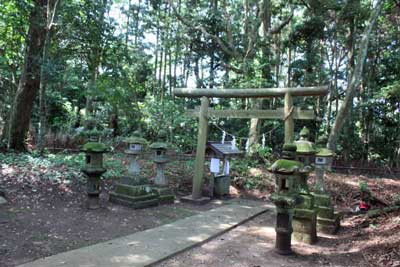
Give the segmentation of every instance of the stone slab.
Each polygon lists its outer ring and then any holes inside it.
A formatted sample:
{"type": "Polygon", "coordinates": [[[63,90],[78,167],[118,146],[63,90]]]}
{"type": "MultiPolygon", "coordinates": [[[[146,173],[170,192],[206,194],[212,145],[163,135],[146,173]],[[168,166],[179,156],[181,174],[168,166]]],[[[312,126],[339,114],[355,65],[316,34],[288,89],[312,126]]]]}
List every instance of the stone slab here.
{"type": "Polygon", "coordinates": [[[20,267],[55,267],[59,266],[66,267],[142,267],[151,265],[173,256],[180,252],[187,250],[195,246],[202,244],[211,239],[226,232],[235,227],[261,214],[269,211],[273,214],[274,206],[270,204],[263,202],[243,200],[234,200],[230,204],[189,217],[183,219],[169,224],[105,242],[59,254],[45,258],[19,266],[20,267]]]}
{"type": "Polygon", "coordinates": [[[0,196],[0,205],[6,204],[7,202],[7,201],[4,197],[0,196]]]}

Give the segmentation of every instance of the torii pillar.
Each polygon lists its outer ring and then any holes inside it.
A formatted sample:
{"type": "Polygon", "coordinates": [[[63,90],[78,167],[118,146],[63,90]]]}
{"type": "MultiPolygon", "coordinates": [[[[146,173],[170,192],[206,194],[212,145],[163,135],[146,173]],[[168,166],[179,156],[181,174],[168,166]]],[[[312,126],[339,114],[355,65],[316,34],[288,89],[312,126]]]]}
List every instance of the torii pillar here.
{"type": "Polygon", "coordinates": [[[174,95],[178,97],[201,98],[201,107],[198,113],[199,125],[196,154],[194,174],[193,180],[192,195],[182,198],[182,200],[200,204],[207,202],[210,198],[202,196],[202,191],[204,171],[205,154],[208,128],[208,115],[218,115],[218,111],[209,110],[209,98],[213,97],[222,98],[261,98],[284,97],[284,107],[283,112],[275,110],[240,110],[232,111],[226,110],[220,113],[220,117],[253,118],[280,118],[284,120],[285,128],[285,143],[294,143],[294,119],[299,118],[308,119],[307,111],[301,111],[294,108],[293,103],[293,97],[300,96],[322,96],[328,93],[328,86],[322,86],[320,87],[277,88],[243,89],[207,89],[185,88],[174,88],[174,95]]]}

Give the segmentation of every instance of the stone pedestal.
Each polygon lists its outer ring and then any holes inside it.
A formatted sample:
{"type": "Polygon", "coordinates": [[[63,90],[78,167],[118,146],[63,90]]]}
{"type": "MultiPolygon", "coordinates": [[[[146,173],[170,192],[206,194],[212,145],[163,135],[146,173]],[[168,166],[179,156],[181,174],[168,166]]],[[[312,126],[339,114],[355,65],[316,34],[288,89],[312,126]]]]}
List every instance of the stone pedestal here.
{"type": "Polygon", "coordinates": [[[317,240],[317,233],[316,229],[317,217],[314,205],[314,198],[310,191],[307,183],[310,171],[312,170],[312,162],[314,162],[314,157],[316,153],[314,143],[308,140],[310,133],[310,131],[304,126],[300,133],[300,140],[295,142],[297,148],[296,151],[296,158],[305,165],[306,172],[300,173],[298,177],[299,190],[300,196],[304,201],[294,209],[293,222],[293,235],[295,240],[309,244],[314,244],[317,240]]]}
{"type": "Polygon", "coordinates": [[[166,133],[160,131],[159,136],[159,141],[154,143],[149,146],[154,152],[154,156],[153,160],[156,165],[156,175],[154,178],[154,185],[153,189],[159,196],[160,204],[169,204],[174,203],[175,197],[171,189],[168,188],[169,183],[168,179],[165,175],[165,165],[170,161],[166,153],[168,149],[169,145],[165,141],[166,133]]]}
{"type": "Polygon", "coordinates": [[[309,244],[314,244],[317,240],[317,233],[316,229],[317,219],[317,214],[314,205],[314,196],[309,192],[307,184],[307,178],[308,174],[300,174],[300,196],[303,200],[302,204],[298,205],[294,210],[293,219],[293,236],[296,241],[303,242],[309,244]]]}
{"type": "Polygon", "coordinates": [[[148,180],[140,175],[140,165],[137,158],[143,153],[143,147],[146,145],[147,141],[141,137],[140,133],[136,131],[133,136],[126,139],[125,141],[128,145],[128,149],[125,150],[125,154],[127,155],[129,160],[128,169],[128,176],[122,177],[116,185],[115,191],[110,193],[110,202],[127,206],[136,209],[156,206],[160,203],[159,199],[159,195],[157,191],[153,190],[148,180]]]}
{"type": "Polygon", "coordinates": [[[123,177],[116,185],[115,191],[110,193],[110,202],[123,205],[137,209],[141,208],[145,208],[159,205],[159,195],[147,182],[146,184],[147,179],[138,177],[123,177]]]}
{"type": "Polygon", "coordinates": [[[336,234],[340,227],[340,214],[335,213],[333,204],[331,198],[330,194],[326,190],[324,180],[324,175],[326,170],[330,170],[333,159],[334,153],[330,150],[325,148],[326,138],[323,137],[322,136],[318,142],[321,147],[316,155],[315,163],[316,165],[316,186],[315,191],[313,194],[315,201],[315,205],[317,213],[317,231],[328,234],[336,234]]]}
{"type": "Polygon", "coordinates": [[[165,175],[165,170],[164,172],[166,162],[162,162],[155,160],[154,161],[156,165],[156,175],[154,179],[154,184],[157,186],[168,186],[169,181],[167,179],[165,175]]]}
{"type": "Polygon", "coordinates": [[[336,234],[340,227],[340,215],[334,212],[334,208],[331,202],[331,196],[327,193],[321,192],[317,193],[313,193],[314,196],[317,215],[317,231],[327,234],[336,234]]]}
{"type": "Polygon", "coordinates": [[[293,231],[292,223],[293,213],[293,207],[301,200],[295,195],[284,195],[277,193],[273,193],[270,198],[270,199],[276,206],[277,215],[276,220],[276,225],[275,229],[276,233],[275,252],[281,255],[289,255],[293,253],[291,246],[291,238],[293,231]]]}
{"type": "Polygon", "coordinates": [[[317,217],[316,210],[309,204],[313,203],[313,197],[309,195],[301,195],[300,197],[304,200],[304,204],[302,204],[294,209],[293,220],[293,236],[296,241],[303,242],[309,244],[314,244],[317,240],[317,233],[316,229],[317,217]]]}
{"type": "Polygon", "coordinates": [[[104,144],[96,142],[90,142],[83,145],[82,151],[85,152],[86,156],[85,164],[81,171],[87,176],[87,196],[88,196],[86,205],[88,209],[96,209],[100,208],[99,200],[100,190],[100,181],[101,175],[105,173],[106,169],[103,166],[103,154],[109,150],[104,144]]]}
{"type": "Polygon", "coordinates": [[[159,199],[159,203],[162,204],[173,204],[175,200],[175,196],[172,191],[172,190],[167,187],[155,186],[154,185],[153,189],[156,193],[157,192],[159,199]]]}
{"type": "Polygon", "coordinates": [[[100,207],[99,201],[100,189],[100,179],[101,175],[107,170],[101,170],[93,172],[93,171],[85,169],[81,170],[86,174],[87,178],[87,197],[88,195],[86,206],[89,209],[99,209],[100,207]]]}

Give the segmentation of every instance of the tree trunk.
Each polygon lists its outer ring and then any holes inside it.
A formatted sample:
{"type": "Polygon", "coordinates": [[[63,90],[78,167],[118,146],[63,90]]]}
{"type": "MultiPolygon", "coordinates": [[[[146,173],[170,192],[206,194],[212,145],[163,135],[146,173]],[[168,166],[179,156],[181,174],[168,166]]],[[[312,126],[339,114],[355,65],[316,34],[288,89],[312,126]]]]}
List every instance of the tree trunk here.
{"type": "Polygon", "coordinates": [[[17,151],[26,151],[25,140],[26,134],[29,128],[30,120],[33,106],[35,98],[40,87],[40,68],[46,33],[46,10],[47,0],[35,0],[33,9],[31,12],[29,22],[29,29],[25,54],[25,58],[20,81],[13,105],[10,123],[8,143],[8,147],[17,151]]]}
{"type": "Polygon", "coordinates": [[[47,127],[46,101],[46,93],[47,83],[49,72],[49,51],[51,43],[52,32],[52,28],[57,9],[58,8],[59,0],[55,0],[52,6],[50,1],[48,2],[47,7],[46,32],[45,42],[43,50],[43,55],[41,69],[40,94],[39,92],[40,98],[39,102],[40,108],[39,107],[40,112],[39,116],[40,118],[39,132],[38,143],[38,147],[41,153],[43,153],[44,145],[44,140],[47,127]]]}
{"type": "Polygon", "coordinates": [[[367,25],[364,30],[363,35],[360,41],[359,46],[356,63],[354,70],[351,76],[350,82],[348,84],[344,101],[339,110],[333,126],[330,132],[329,138],[328,142],[327,147],[332,150],[336,150],[336,145],[338,137],[348,116],[353,100],[355,93],[359,86],[361,81],[364,62],[366,57],[368,48],[370,35],[373,28],[381,11],[383,5],[385,1],[383,0],[378,0],[375,6],[372,11],[369,19],[367,25]]]}

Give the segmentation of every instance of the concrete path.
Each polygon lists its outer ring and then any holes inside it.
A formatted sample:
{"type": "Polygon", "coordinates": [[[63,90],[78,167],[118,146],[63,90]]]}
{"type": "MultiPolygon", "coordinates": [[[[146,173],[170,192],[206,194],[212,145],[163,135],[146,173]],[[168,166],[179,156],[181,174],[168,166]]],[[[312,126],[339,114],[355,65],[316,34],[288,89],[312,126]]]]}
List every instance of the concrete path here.
{"type": "Polygon", "coordinates": [[[162,226],[94,245],[70,251],[45,258],[19,266],[22,267],[54,267],[58,266],[67,267],[144,267],[159,262],[176,254],[201,244],[265,212],[273,212],[273,206],[262,202],[243,200],[239,200],[227,205],[162,226]]]}

